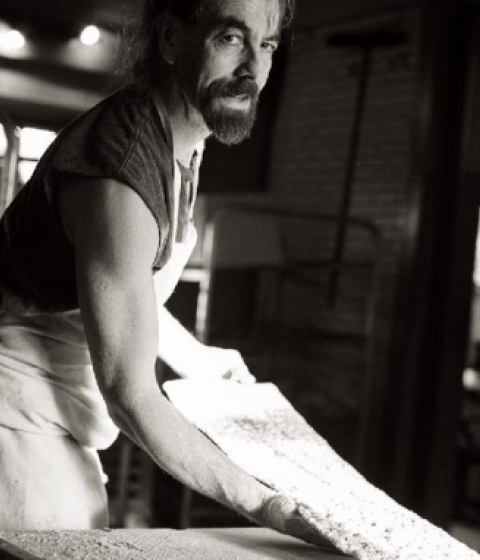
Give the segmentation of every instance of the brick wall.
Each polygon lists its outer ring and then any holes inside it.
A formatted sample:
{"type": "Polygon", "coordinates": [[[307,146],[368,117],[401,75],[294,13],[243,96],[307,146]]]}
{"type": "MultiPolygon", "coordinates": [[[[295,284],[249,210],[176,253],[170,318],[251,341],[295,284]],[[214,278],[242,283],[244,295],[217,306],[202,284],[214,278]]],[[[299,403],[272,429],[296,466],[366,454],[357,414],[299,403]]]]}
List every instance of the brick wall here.
{"type": "MultiPolygon", "coordinates": [[[[391,29],[406,33],[406,43],[391,49],[380,48],[373,52],[351,207],[352,214],[372,220],[382,231],[383,245],[376,311],[374,347],[374,368],[376,384],[377,411],[381,410],[381,397],[386,379],[396,280],[411,168],[411,146],[422,30],[422,11],[420,7],[402,7],[384,14],[377,12],[366,16],[345,17],[339,22],[297,26],[294,45],[289,55],[282,100],[275,128],[269,177],[269,191],[290,203],[325,212],[338,213],[344,181],[357,92],[361,54],[359,50],[327,46],[327,38],[334,33],[379,29],[391,29]]],[[[341,371],[335,358],[323,356],[323,360],[332,360],[332,369],[323,368],[319,376],[324,379],[320,386],[329,393],[318,396],[319,407],[335,398],[340,403],[355,399],[354,392],[358,390],[364,371],[353,354],[348,358],[349,351],[346,346],[341,355],[346,364],[341,371]]],[[[290,312],[308,318],[316,311],[311,299],[296,291],[290,299],[290,312]]],[[[309,6],[311,22],[313,2],[309,6]]]]}

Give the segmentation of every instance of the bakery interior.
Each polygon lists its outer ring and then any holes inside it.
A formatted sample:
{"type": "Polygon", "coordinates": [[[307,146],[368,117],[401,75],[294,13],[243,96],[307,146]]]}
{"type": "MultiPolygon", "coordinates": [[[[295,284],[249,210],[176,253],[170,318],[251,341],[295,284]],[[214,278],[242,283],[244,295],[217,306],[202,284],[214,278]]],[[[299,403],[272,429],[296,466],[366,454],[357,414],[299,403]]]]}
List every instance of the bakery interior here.
{"type": "MultiPolygon", "coordinates": [[[[226,147],[209,140],[203,161],[194,221],[200,234],[197,247],[169,304],[171,311],[199,338],[208,343],[239,348],[258,381],[274,382],[311,426],[368,479],[404,505],[480,550],[480,238],[478,234],[480,191],[480,2],[473,0],[299,0],[293,42],[279,48],[269,84],[264,91],[252,137],[239,146],[226,147]]],[[[64,125],[118,87],[113,76],[119,31],[135,16],[136,0],[1,0],[0,17],[0,215],[28,179],[43,151],[64,125]]],[[[109,480],[112,524],[116,527],[156,527],[235,526],[243,521],[186,490],[157,469],[126,437],[101,454],[109,480]]],[[[157,375],[163,380],[173,375],[160,363],[157,375]]]]}

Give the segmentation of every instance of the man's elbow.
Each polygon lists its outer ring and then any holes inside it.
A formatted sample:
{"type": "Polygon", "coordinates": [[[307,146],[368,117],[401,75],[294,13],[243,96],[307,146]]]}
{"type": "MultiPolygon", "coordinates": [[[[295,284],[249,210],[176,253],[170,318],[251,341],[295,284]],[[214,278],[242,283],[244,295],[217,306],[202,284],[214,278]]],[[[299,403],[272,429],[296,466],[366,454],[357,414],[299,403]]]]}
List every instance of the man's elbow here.
{"type": "Polygon", "coordinates": [[[158,385],[154,382],[139,382],[138,378],[133,382],[121,376],[116,376],[110,381],[99,381],[99,388],[106,403],[109,414],[118,427],[122,429],[125,422],[129,423],[140,414],[145,402],[153,392],[159,391],[158,385]]]}

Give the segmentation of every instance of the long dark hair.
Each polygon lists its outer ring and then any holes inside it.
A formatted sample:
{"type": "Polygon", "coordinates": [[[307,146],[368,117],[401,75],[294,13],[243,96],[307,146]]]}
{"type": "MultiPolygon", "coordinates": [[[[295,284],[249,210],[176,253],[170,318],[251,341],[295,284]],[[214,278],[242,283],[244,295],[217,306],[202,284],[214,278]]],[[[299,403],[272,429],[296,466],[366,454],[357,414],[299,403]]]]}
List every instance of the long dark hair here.
{"type": "MultiPolygon", "coordinates": [[[[194,24],[200,17],[209,0],[143,0],[143,4],[138,17],[127,24],[122,32],[120,46],[114,79],[117,84],[134,83],[141,88],[148,90],[156,85],[161,74],[164,62],[159,55],[158,46],[158,32],[160,20],[167,11],[182,20],[194,24]]],[[[296,0],[279,0],[283,12],[281,26],[284,37],[291,40],[292,36],[291,31],[295,8],[296,0]]]]}

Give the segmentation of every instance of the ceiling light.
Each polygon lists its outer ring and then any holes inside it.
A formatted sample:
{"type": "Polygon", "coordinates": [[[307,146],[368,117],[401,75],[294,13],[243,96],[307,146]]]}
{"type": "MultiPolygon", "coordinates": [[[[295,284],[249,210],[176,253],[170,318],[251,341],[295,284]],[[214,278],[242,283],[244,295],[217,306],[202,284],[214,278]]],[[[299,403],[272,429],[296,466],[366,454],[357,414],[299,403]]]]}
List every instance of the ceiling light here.
{"type": "Polygon", "coordinates": [[[1,33],[0,34],[0,47],[3,49],[12,51],[13,50],[19,50],[24,47],[25,43],[25,39],[22,33],[14,29],[10,29],[1,33]]]}
{"type": "Polygon", "coordinates": [[[99,28],[93,25],[88,25],[90,26],[85,27],[80,36],[81,43],[87,46],[91,46],[97,44],[100,38],[100,32],[99,28]]]}

